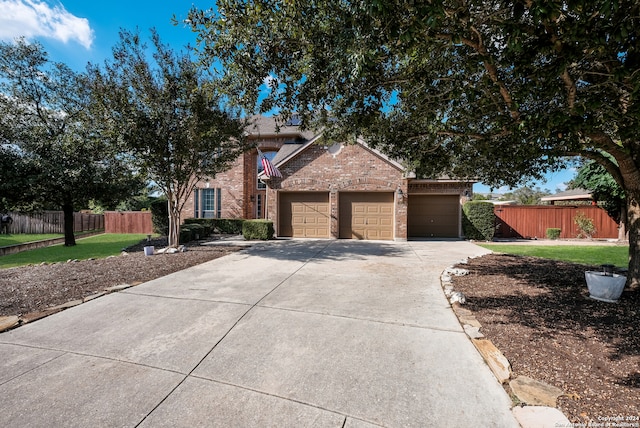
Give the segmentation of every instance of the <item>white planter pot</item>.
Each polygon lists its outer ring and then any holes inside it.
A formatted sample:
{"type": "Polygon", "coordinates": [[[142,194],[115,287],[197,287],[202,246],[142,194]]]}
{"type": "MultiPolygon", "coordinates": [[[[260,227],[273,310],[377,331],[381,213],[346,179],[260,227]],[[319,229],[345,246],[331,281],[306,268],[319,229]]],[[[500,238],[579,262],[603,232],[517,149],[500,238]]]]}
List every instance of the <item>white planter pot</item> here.
{"type": "Polygon", "coordinates": [[[150,256],[154,255],[154,246],[145,246],[144,248],[144,252],[145,256],[150,256]]]}
{"type": "Polygon", "coordinates": [[[615,274],[605,275],[605,272],[591,271],[585,271],[585,277],[590,295],[591,298],[601,301],[613,303],[617,303],[623,291],[626,281],[626,276],[615,274]]]}

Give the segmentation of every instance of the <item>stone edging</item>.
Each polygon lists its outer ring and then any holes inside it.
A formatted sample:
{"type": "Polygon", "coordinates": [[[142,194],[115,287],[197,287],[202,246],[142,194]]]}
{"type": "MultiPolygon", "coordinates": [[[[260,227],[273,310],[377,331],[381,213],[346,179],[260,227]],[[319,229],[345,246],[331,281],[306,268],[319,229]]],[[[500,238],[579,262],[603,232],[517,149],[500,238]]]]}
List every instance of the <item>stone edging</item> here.
{"type": "Polygon", "coordinates": [[[46,317],[97,298],[115,292],[120,291],[140,284],[143,282],[135,282],[131,284],[122,284],[105,288],[101,291],[84,297],[83,298],[67,302],[62,304],[47,308],[42,311],[29,313],[21,316],[0,316],[0,333],[46,317]]]}
{"type": "MultiPolygon", "coordinates": [[[[518,403],[512,398],[514,405],[511,412],[522,427],[531,427],[533,421],[537,427],[542,419],[552,423],[548,426],[565,427],[573,426],[563,413],[556,408],[557,398],[566,394],[560,389],[524,376],[518,376],[514,379],[509,361],[495,345],[480,332],[482,326],[470,310],[463,307],[466,302],[466,296],[454,290],[452,276],[463,276],[469,274],[468,270],[450,266],[442,272],[440,279],[443,290],[464,331],[480,354],[498,382],[502,385],[508,384],[518,403]]],[[[468,260],[462,260],[456,264],[466,264],[468,260]]]]}

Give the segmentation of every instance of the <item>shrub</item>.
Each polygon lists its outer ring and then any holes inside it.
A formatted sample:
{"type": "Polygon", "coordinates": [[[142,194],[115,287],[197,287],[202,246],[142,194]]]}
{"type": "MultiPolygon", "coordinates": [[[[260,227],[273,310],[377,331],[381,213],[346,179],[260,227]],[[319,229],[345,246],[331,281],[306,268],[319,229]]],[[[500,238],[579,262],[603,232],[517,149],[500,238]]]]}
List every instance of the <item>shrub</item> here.
{"type": "Polygon", "coordinates": [[[213,227],[212,224],[211,219],[202,219],[190,218],[184,220],[184,225],[197,225],[202,227],[203,229],[201,233],[201,237],[206,237],[210,236],[213,231],[213,227]]]}
{"type": "Polygon", "coordinates": [[[168,236],[169,226],[169,218],[167,202],[167,198],[159,198],[151,203],[150,209],[151,209],[152,216],[153,232],[163,236],[168,236]]]}
{"type": "Polygon", "coordinates": [[[578,211],[575,217],[574,216],[574,221],[578,228],[578,238],[585,238],[590,239],[596,232],[593,220],[587,216],[584,212],[578,211]]]}
{"type": "Polygon", "coordinates": [[[464,235],[468,239],[492,241],[495,231],[495,217],[493,204],[489,202],[479,201],[468,201],[463,207],[463,217],[462,222],[464,235]]]}
{"type": "Polygon", "coordinates": [[[556,240],[560,237],[561,231],[561,229],[559,228],[547,228],[546,231],[546,237],[549,239],[556,240]]]}
{"type": "Polygon", "coordinates": [[[269,220],[247,220],[243,222],[242,229],[242,233],[245,239],[249,240],[256,239],[265,240],[272,239],[274,235],[274,229],[273,222],[269,220]]]}
{"type": "Polygon", "coordinates": [[[233,234],[243,234],[243,223],[247,220],[243,219],[211,219],[213,229],[216,233],[233,234]]]}

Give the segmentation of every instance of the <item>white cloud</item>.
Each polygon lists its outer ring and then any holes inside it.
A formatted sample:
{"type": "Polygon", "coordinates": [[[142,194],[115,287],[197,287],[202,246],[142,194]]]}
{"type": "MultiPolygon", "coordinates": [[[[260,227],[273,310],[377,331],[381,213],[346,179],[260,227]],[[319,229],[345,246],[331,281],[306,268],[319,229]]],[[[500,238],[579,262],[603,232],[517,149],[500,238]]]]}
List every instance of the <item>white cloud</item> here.
{"type": "Polygon", "coordinates": [[[28,39],[39,37],[52,38],[66,43],[73,39],[87,49],[90,48],[94,39],[94,34],[87,19],[77,17],[68,12],[61,3],[50,4],[42,0],[0,0],[0,40],[11,41],[18,37],[24,36],[28,39]]]}

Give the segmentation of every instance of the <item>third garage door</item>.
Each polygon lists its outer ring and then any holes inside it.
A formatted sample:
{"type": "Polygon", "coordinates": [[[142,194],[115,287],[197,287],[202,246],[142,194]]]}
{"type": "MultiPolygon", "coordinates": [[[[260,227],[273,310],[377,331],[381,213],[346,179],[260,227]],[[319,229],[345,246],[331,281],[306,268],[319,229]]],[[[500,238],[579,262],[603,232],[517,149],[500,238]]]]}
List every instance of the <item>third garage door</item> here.
{"type": "Polygon", "coordinates": [[[460,210],[460,197],[457,195],[411,195],[408,200],[408,236],[413,238],[420,237],[440,237],[459,238],[460,210]]]}
{"type": "Polygon", "coordinates": [[[339,195],[339,238],[365,239],[380,240],[392,240],[394,237],[394,194],[390,192],[341,192],[339,195]]]}
{"type": "Polygon", "coordinates": [[[330,234],[329,194],[324,192],[301,192],[291,193],[281,192],[279,198],[279,236],[292,237],[328,238],[330,234]]]}

